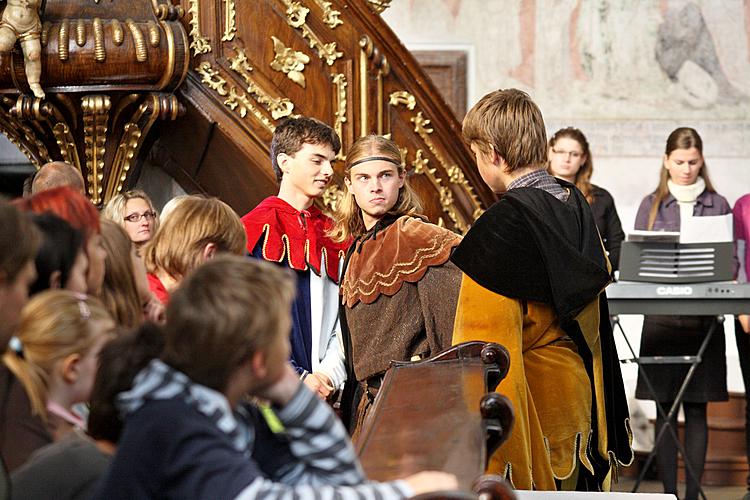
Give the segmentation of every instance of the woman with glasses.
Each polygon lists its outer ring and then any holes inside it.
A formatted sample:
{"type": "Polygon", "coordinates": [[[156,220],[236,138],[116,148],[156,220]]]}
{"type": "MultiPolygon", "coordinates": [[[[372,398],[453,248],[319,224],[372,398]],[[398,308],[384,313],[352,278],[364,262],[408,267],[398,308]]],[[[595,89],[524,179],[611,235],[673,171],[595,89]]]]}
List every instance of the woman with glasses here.
{"type": "Polygon", "coordinates": [[[131,240],[139,249],[153,237],[159,225],[159,219],[152,202],[146,193],[140,190],[132,190],[114,196],[107,204],[103,212],[105,217],[115,222],[124,228],[131,240]]]}
{"type": "Polygon", "coordinates": [[[608,191],[591,183],[590,179],[593,172],[593,161],[588,142],[584,134],[577,128],[569,127],[558,130],[549,140],[548,163],[548,172],[556,177],[574,184],[583,193],[591,208],[596,225],[608,254],[613,271],[618,269],[620,249],[624,234],[615,206],[613,198],[608,191]]]}

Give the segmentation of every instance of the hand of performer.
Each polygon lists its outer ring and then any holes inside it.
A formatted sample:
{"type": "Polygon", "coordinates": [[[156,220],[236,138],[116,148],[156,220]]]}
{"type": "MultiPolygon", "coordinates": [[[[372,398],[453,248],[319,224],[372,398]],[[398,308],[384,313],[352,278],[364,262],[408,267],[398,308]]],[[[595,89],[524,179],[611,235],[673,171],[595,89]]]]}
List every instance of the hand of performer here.
{"type": "Polygon", "coordinates": [[[307,376],[303,382],[311,390],[324,400],[333,392],[334,388],[328,376],[318,372],[307,374],[307,376]]]}
{"type": "Polygon", "coordinates": [[[741,325],[743,330],[746,334],[750,334],[750,315],[739,315],[737,318],[739,321],[741,325]]]}
{"type": "Polygon", "coordinates": [[[458,490],[458,482],[456,476],[449,473],[437,471],[423,471],[407,477],[403,479],[410,487],[414,491],[414,496],[426,493],[432,492],[454,490],[458,490]]]}

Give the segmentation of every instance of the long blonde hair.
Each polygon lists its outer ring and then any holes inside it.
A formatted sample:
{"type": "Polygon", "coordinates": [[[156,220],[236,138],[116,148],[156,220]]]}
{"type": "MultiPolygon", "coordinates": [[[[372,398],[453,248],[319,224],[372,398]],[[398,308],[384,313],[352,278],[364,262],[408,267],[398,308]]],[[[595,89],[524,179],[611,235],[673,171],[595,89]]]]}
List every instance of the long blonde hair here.
{"type": "MultiPolygon", "coordinates": [[[[351,180],[351,169],[353,164],[367,157],[378,156],[393,160],[399,164],[398,169],[399,175],[405,175],[405,167],[402,161],[401,152],[395,142],[382,136],[374,135],[358,138],[352,145],[347,154],[344,178],[351,180]]],[[[353,195],[345,184],[343,198],[339,205],[338,209],[333,216],[335,223],[329,234],[334,241],[341,242],[361,236],[366,230],[360,207],[356,203],[353,195]]],[[[387,215],[397,217],[404,215],[418,215],[422,210],[421,203],[417,194],[409,185],[408,179],[405,179],[404,185],[399,191],[398,199],[387,215]]]]}
{"type": "Polygon", "coordinates": [[[181,201],[171,212],[155,235],[145,248],[143,255],[148,272],[155,273],[159,270],[165,272],[175,280],[180,281],[192,270],[202,263],[202,251],[207,244],[212,243],[216,245],[218,250],[241,255],[246,251],[246,236],[244,228],[237,214],[226,204],[217,198],[207,198],[202,196],[192,195],[181,201]]]}
{"type": "Polygon", "coordinates": [[[98,299],[65,290],[49,290],[35,295],[23,309],[16,335],[17,339],[13,339],[3,357],[3,361],[8,368],[22,384],[31,403],[32,413],[37,414],[46,422],[47,416],[46,406],[53,374],[58,362],[73,354],[84,355],[97,340],[96,329],[92,323],[100,321],[111,321],[111,317],[98,299]]]}
{"type": "MultiPolygon", "coordinates": [[[[679,149],[687,149],[696,148],[703,156],[703,148],[702,139],[695,129],[687,127],[682,127],[674,130],[668,137],[664,154],[668,157],[673,151],[679,149]]],[[[647,228],[648,230],[652,230],[662,201],[669,195],[669,191],[667,182],[670,174],[663,163],[660,170],[660,180],[657,188],[653,193],[654,197],[649,214],[647,228]]],[[[705,160],[699,172],[699,176],[703,178],[706,187],[706,191],[716,192],[710,180],[705,160]]]]}

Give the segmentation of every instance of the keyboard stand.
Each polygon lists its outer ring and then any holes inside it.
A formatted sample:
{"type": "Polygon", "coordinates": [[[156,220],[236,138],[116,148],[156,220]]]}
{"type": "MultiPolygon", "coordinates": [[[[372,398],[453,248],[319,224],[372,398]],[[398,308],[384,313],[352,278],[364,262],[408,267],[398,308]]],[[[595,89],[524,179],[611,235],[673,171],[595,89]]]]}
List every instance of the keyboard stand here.
{"type": "MultiPolygon", "coordinates": [[[[724,315],[718,315],[711,325],[699,349],[698,353],[694,356],[647,356],[641,357],[637,356],[619,320],[619,316],[612,316],[613,326],[618,327],[623,336],[633,358],[621,360],[621,363],[634,363],[639,366],[667,364],[690,364],[690,368],[683,381],[671,407],[666,415],[661,405],[657,399],[655,391],[644,369],[641,374],[647,389],[654,398],[657,414],[664,419],[664,424],[655,438],[654,446],[640,472],[631,492],[636,493],[657,453],[658,446],[668,430],[676,444],[679,452],[682,456],[688,476],[686,480],[686,484],[690,477],[696,478],[683,446],[678,437],[676,429],[672,428],[671,420],[676,415],[688,386],[698,366],[701,362],[712,337],[718,326],[724,322],[724,315]]],[[[700,478],[697,478],[699,492],[703,500],[706,500],[706,496],[702,488],[700,478]]]]}

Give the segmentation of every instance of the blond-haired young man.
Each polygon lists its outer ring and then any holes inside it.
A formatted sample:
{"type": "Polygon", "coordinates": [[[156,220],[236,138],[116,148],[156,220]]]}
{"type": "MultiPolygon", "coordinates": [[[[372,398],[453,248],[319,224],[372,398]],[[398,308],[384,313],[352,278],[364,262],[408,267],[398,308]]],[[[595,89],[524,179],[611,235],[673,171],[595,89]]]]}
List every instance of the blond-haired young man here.
{"type": "Polygon", "coordinates": [[[451,258],[464,273],[458,302],[452,342],[475,340],[493,341],[505,345],[511,353],[510,372],[498,389],[513,401],[517,421],[509,439],[491,458],[490,471],[506,475],[517,489],[608,489],[612,468],[632,460],[626,400],[607,313],[604,289],[610,280],[608,263],[586,199],[571,183],[551,177],[546,171],[546,134],[541,112],[528,95],[516,89],[498,90],[483,97],[468,113],[463,124],[463,134],[475,154],[478,168],[485,183],[503,197],[475,222],[451,258]]]}

